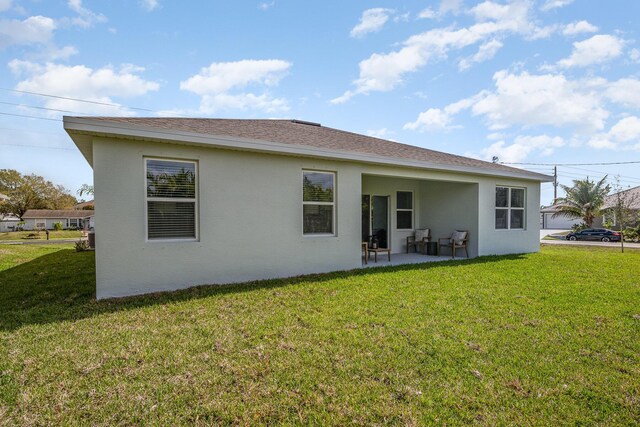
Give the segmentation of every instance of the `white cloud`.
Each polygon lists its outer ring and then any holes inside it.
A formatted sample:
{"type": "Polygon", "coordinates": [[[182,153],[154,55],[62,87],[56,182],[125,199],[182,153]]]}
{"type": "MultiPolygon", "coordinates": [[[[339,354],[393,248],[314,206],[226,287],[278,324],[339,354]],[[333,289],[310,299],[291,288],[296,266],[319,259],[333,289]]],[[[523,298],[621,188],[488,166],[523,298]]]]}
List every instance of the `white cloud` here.
{"type": "Polygon", "coordinates": [[[159,5],[159,1],[157,0],[140,0],[140,4],[143,9],[149,12],[155,10],[159,5]]]}
{"type": "Polygon", "coordinates": [[[581,21],[575,22],[565,25],[562,31],[563,35],[571,36],[584,33],[591,33],[599,31],[597,27],[587,21],[583,20],[581,21]]]}
{"type": "Polygon", "coordinates": [[[603,129],[609,113],[601,105],[602,98],[597,89],[607,83],[600,81],[570,81],[560,74],[532,75],[526,72],[515,74],[502,70],[494,74],[495,89],[491,91],[483,91],[473,96],[448,105],[442,111],[438,109],[421,113],[416,121],[405,125],[405,129],[421,129],[421,126],[432,127],[439,125],[451,126],[452,116],[464,110],[470,109],[472,115],[484,117],[490,129],[496,131],[514,126],[531,127],[539,126],[570,127],[586,134],[603,129]]]}
{"type": "Polygon", "coordinates": [[[259,3],[258,8],[259,9],[265,11],[269,9],[275,5],[275,1],[270,1],[272,2],[263,2],[259,3]]]}
{"type": "Polygon", "coordinates": [[[557,65],[562,68],[581,67],[597,64],[601,64],[611,60],[621,55],[624,44],[624,41],[614,36],[608,35],[596,35],[586,40],[573,43],[573,51],[570,57],[559,61],[557,65]]]}
{"type": "Polygon", "coordinates": [[[608,112],[601,107],[599,96],[586,88],[581,82],[570,81],[560,74],[531,75],[526,72],[516,75],[503,70],[494,74],[496,90],[481,97],[471,108],[473,114],[485,116],[493,129],[500,129],[515,125],[530,126],[547,125],[558,127],[570,126],[586,131],[598,130],[604,128],[604,122],[608,116],[608,112]]]}
{"type": "Polygon", "coordinates": [[[180,89],[192,92],[201,96],[200,111],[209,115],[221,109],[255,109],[269,112],[280,111],[286,111],[288,107],[286,100],[281,98],[272,98],[266,93],[258,95],[244,90],[249,86],[269,87],[277,85],[286,74],[292,65],[287,61],[271,59],[272,60],[244,60],[233,62],[212,63],[209,67],[202,68],[199,73],[180,83],[180,89]]]}
{"type": "Polygon", "coordinates": [[[588,145],[594,148],[601,149],[640,149],[638,142],[640,139],[640,118],[633,116],[629,116],[620,120],[606,133],[595,134],[589,141],[588,145]],[[631,145],[627,143],[636,143],[631,145]]]}
{"type": "Polygon", "coordinates": [[[429,109],[419,114],[418,118],[413,122],[406,123],[403,127],[404,130],[437,131],[449,129],[453,118],[448,113],[437,108],[429,108],[429,109]]]}
{"type": "Polygon", "coordinates": [[[367,135],[378,138],[384,138],[391,133],[387,128],[380,128],[382,129],[371,130],[367,130],[367,135]]]}
{"type": "Polygon", "coordinates": [[[21,21],[19,20],[0,20],[0,49],[13,45],[47,44],[52,39],[56,26],[54,20],[50,18],[42,16],[32,16],[21,21]]]}
{"type": "Polygon", "coordinates": [[[438,16],[436,12],[431,8],[430,9],[429,7],[419,12],[418,17],[418,18],[425,19],[433,19],[437,17],[438,16]]]}
{"type": "Polygon", "coordinates": [[[634,62],[640,62],[640,50],[636,48],[629,50],[629,58],[634,62]]]}
{"type": "Polygon", "coordinates": [[[463,4],[463,0],[442,0],[439,7],[439,12],[440,16],[441,16],[447,13],[452,13],[456,14],[460,12],[463,4]]]}
{"type": "Polygon", "coordinates": [[[368,9],[363,12],[359,23],[351,30],[350,35],[352,37],[359,38],[369,33],[380,31],[384,25],[388,20],[390,15],[394,13],[394,11],[390,9],[380,8],[371,8],[373,9],[368,9]]]}
{"type": "Polygon", "coordinates": [[[564,7],[572,3],[573,3],[574,0],[546,0],[544,4],[542,5],[541,10],[546,11],[553,9],[564,7]]]}
{"type": "Polygon", "coordinates": [[[503,43],[494,39],[490,41],[481,45],[478,50],[477,53],[469,57],[460,60],[458,65],[460,71],[470,68],[473,64],[483,62],[493,58],[499,49],[503,47],[503,43]]]}
{"type": "MultiPolygon", "coordinates": [[[[116,70],[111,67],[92,69],[83,65],[71,66],[49,63],[43,65],[27,61],[12,60],[9,65],[13,73],[20,77],[26,74],[26,78],[18,83],[15,88],[22,91],[42,93],[63,97],[81,99],[108,104],[115,104],[111,97],[129,98],[143,95],[149,92],[158,90],[159,84],[155,82],[145,80],[128,66],[120,70],[116,70]]],[[[45,101],[45,107],[81,112],[89,114],[109,114],[129,115],[133,113],[124,107],[116,107],[85,103],[63,99],[50,98],[45,101]]]]}
{"type": "Polygon", "coordinates": [[[12,0],[0,0],[0,12],[2,12],[6,11],[10,9],[12,5],[12,0]]]}
{"type": "Polygon", "coordinates": [[[498,34],[519,34],[529,37],[537,37],[542,30],[529,20],[531,4],[528,0],[516,0],[504,5],[488,1],[482,3],[469,10],[477,22],[468,28],[454,29],[450,27],[433,29],[410,37],[403,42],[400,49],[384,54],[375,53],[359,63],[359,78],[354,81],[355,89],[347,91],[341,96],[330,101],[335,104],[343,103],[358,94],[367,94],[373,91],[389,91],[401,84],[405,75],[416,71],[431,61],[446,58],[449,51],[461,49],[488,39],[496,38],[498,34]]]}
{"type": "Polygon", "coordinates": [[[611,128],[609,132],[609,135],[618,141],[627,142],[632,140],[636,140],[640,138],[640,118],[635,116],[631,116],[622,119],[611,128]]]}
{"type": "Polygon", "coordinates": [[[56,48],[58,47],[51,46],[40,56],[46,61],[54,61],[62,59],[67,59],[70,57],[79,53],[77,49],[73,46],[65,46],[61,48],[56,48]]]}
{"type": "Polygon", "coordinates": [[[640,80],[632,78],[624,78],[608,84],[604,94],[607,99],[616,103],[629,107],[640,108],[640,80]]]}
{"type": "Polygon", "coordinates": [[[512,163],[524,161],[531,153],[535,152],[542,156],[550,156],[556,149],[565,145],[564,139],[557,137],[552,137],[545,134],[537,136],[518,136],[511,145],[502,140],[495,143],[481,150],[479,157],[486,160],[490,160],[495,156],[502,162],[512,163]]]}
{"type": "MultiPolygon", "coordinates": [[[[103,23],[107,21],[107,18],[102,14],[94,12],[87,8],[82,5],[82,0],[68,0],[68,7],[72,10],[78,14],[78,16],[68,20],[72,25],[78,26],[82,28],[89,28],[93,26],[98,23],[103,23]]],[[[67,22],[67,20],[61,20],[64,22],[67,22]]]]}
{"type": "Polygon", "coordinates": [[[436,12],[432,7],[428,7],[419,12],[417,17],[420,19],[431,19],[442,18],[448,13],[458,14],[461,11],[463,4],[462,0],[442,0],[436,12]]]}

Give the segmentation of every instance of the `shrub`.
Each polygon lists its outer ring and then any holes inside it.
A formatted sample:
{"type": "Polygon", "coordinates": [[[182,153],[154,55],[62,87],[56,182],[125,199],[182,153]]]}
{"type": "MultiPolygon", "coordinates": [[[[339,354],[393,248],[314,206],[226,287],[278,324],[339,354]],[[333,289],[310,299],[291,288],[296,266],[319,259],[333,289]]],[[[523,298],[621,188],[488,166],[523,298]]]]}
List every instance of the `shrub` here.
{"type": "Polygon", "coordinates": [[[87,240],[78,240],[75,244],[75,250],[78,252],[86,251],[90,249],[89,244],[87,240]]]}
{"type": "Polygon", "coordinates": [[[63,224],[61,222],[57,222],[53,224],[53,227],[55,231],[62,231],[63,229],[63,224]]]}
{"type": "Polygon", "coordinates": [[[575,232],[581,231],[585,229],[589,228],[587,224],[583,222],[579,224],[574,224],[572,227],[572,231],[575,232]]]}
{"type": "Polygon", "coordinates": [[[624,240],[630,242],[636,242],[640,241],[640,225],[636,226],[638,227],[630,227],[625,229],[624,232],[624,240]]]}

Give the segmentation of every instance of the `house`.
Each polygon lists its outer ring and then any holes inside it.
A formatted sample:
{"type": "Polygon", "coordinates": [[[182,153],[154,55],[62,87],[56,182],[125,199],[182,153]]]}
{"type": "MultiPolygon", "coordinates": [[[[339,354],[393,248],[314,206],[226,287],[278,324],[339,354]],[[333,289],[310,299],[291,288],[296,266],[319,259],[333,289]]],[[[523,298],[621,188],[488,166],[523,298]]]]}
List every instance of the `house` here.
{"type": "Polygon", "coordinates": [[[25,212],[22,217],[24,223],[23,230],[51,230],[55,228],[55,223],[61,223],[64,229],[84,229],[90,227],[90,219],[93,215],[95,211],[83,210],[58,210],[36,209],[30,209],[25,212]]]}
{"type": "Polygon", "coordinates": [[[602,209],[601,209],[604,213],[603,217],[598,219],[603,223],[611,222],[613,228],[619,231],[620,225],[615,213],[615,208],[618,202],[618,194],[620,194],[620,199],[631,211],[631,223],[625,226],[632,226],[637,225],[640,220],[640,185],[620,192],[608,195],[605,199],[602,209]]]}
{"type": "Polygon", "coordinates": [[[541,228],[544,229],[571,230],[574,225],[578,225],[582,223],[582,218],[571,218],[564,216],[553,216],[558,212],[559,206],[557,205],[551,205],[553,206],[544,207],[540,209],[541,217],[541,228]]]}
{"type": "Polygon", "coordinates": [[[20,218],[13,214],[0,214],[0,232],[16,231],[19,221],[20,223],[20,218]]]}
{"type": "Polygon", "coordinates": [[[96,298],[115,297],[176,289],[201,284],[220,284],[358,268],[362,266],[361,243],[374,234],[395,253],[405,252],[406,238],[418,228],[430,228],[433,238],[450,236],[455,229],[469,230],[469,256],[534,252],[539,251],[539,207],[541,182],[553,180],[550,176],[330,128],[314,123],[295,120],[252,120],[169,118],[65,117],[63,126],[93,169],[96,201],[96,298]]]}
{"type": "Polygon", "coordinates": [[[2,193],[0,193],[0,203],[1,203],[9,199],[10,198],[6,195],[2,193]]]}

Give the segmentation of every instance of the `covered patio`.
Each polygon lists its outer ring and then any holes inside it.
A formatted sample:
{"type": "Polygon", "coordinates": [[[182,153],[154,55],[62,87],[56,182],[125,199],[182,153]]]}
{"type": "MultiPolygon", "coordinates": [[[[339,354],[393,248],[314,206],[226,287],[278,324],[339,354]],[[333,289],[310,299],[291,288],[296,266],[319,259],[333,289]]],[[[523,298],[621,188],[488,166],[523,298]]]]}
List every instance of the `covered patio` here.
{"type": "MultiPolygon", "coordinates": [[[[363,256],[362,268],[384,267],[411,264],[419,264],[429,262],[440,262],[453,260],[449,252],[443,256],[438,256],[426,255],[419,253],[412,253],[407,254],[405,253],[395,253],[391,255],[391,261],[389,261],[386,254],[379,255],[376,263],[374,260],[374,256],[372,254],[367,264],[365,262],[363,256]]],[[[456,260],[467,258],[457,256],[456,260]]]]}
{"type": "MultiPolygon", "coordinates": [[[[430,229],[431,243],[437,243],[440,238],[449,238],[455,230],[467,230],[469,238],[467,250],[470,259],[478,255],[478,221],[479,203],[478,184],[471,182],[458,182],[430,179],[419,179],[394,176],[372,175],[362,174],[362,241],[381,248],[389,248],[392,255],[390,263],[386,253],[378,254],[378,264],[394,265],[438,261],[451,259],[451,248],[446,248],[444,254],[436,254],[432,249],[429,255],[413,253],[414,247],[407,254],[407,237],[413,237],[416,229],[430,229]]],[[[457,249],[456,258],[466,258],[465,250],[457,249]]]]}

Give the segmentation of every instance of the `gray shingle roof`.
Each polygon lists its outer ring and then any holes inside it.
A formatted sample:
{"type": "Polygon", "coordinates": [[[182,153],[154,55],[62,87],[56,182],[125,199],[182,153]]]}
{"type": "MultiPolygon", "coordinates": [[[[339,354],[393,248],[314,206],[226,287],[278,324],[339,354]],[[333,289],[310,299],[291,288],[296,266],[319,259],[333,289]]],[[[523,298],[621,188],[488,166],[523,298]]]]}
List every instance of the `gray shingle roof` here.
{"type": "Polygon", "coordinates": [[[94,210],[57,210],[35,209],[31,209],[26,211],[22,218],[25,219],[37,219],[54,218],[52,219],[61,218],[86,218],[94,214],[94,210]]]}
{"type": "MultiPolygon", "coordinates": [[[[640,185],[620,192],[624,201],[629,204],[629,207],[633,209],[640,209],[640,185]]],[[[604,209],[608,209],[613,207],[617,204],[617,199],[616,195],[619,193],[613,193],[615,194],[608,195],[605,199],[603,207],[604,209]]]]}
{"type": "Polygon", "coordinates": [[[516,173],[538,180],[548,181],[548,176],[503,165],[437,151],[340,130],[293,120],[245,119],[172,118],[108,117],[74,117],[70,119],[88,119],[92,121],[107,122],[111,125],[118,124],[169,131],[179,131],[214,136],[225,136],[266,141],[284,144],[299,145],[336,151],[374,155],[390,158],[414,160],[436,164],[485,169],[489,172],[516,173]]]}

